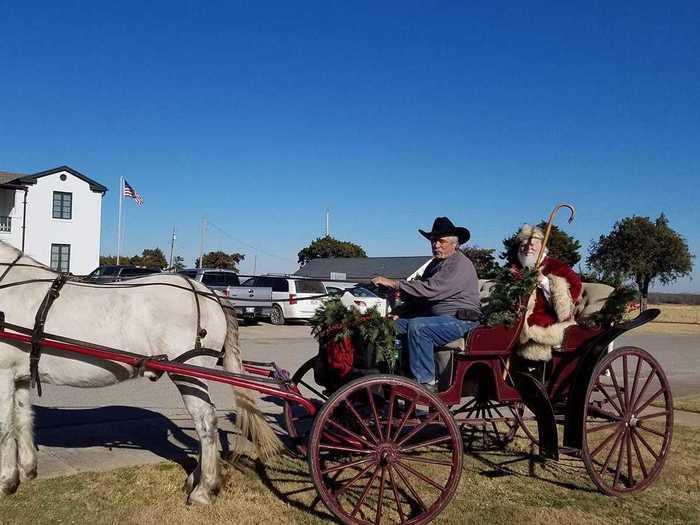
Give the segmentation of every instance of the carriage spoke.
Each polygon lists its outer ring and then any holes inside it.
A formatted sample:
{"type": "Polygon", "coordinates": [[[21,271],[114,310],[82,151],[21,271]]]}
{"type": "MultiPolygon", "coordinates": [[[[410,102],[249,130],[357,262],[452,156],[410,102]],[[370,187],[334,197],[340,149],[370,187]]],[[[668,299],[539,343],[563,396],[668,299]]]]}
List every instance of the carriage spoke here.
{"type": "Polygon", "coordinates": [[[635,408],[634,412],[639,413],[641,412],[655,400],[662,394],[666,391],[664,389],[663,386],[652,395],[641,407],[637,408],[635,408]]]}
{"type": "Polygon", "coordinates": [[[628,430],[625,435],[626,441],[627,459],[628,481],[628,485],[634,485],[633,469],[632,462],[632,453],[631,436],[631,432],[628,430]]]}
{"type": "Polygon", "coordinates": [[[627,357],[626,353],[623,357],[623,394],[625,402],[625,407],[629,408],[630,404],[630,398],[629,383],[628,372],[627,357]]]}
{"type": "Polygon", "coordinates": [[[407,520],[405,520],[405,516],[402,509],[397,490],[396,485],[395,479],[393,475],[393,470],[391,466],[392,465],[388,465],[387,470],[388,470],[393,494],[400,520],[400,524],[407,520]]]}
{"type": "MultiPolygon", "coordinates": [[[[425,428],[428,424],[432,423],[432,421],[436,419],[439,414],[438,412],[433,412],[428,418],[415,428],[408,434],[398,443],[399,448],[400,447],[409,440],[425,428]]],[[[398,438],[398,433],[396,437],[398,438]]]]}
{"type": "Polygon", "coordinates": [[[590,427],[585,430],[589,433],[594,433],[603,430],[618,426],[620,425],[620,421],[615,421],[615,422],[604,424],[594,427],[590,427]]]}
{"type": "Polygon", "coordinates": [[[663,438],[665,437],[665,434],[661,432],[651,429],[640,424],[637,424],[636,427],[643,430],[660,437],[663,438]]]}
{"type": "Polygon", "coordinates": [[[472,405],[476,403],[476,399],[475,397],[463,405],[453,412],[454,415],[459,414],[463,412],[466,412],[471,406],[472,405]]]}
{"type": "Polygon", "coordinates": [[[385,474],[385,467],[381,466],[381,470],[377,508],[375,519],[375,525],[379,525],[381,521],[381,513],[383,505],[384,484],[385,474]]]}
{"type": "Polygon", "coordinates": [[[356,475],[336,490],[336,495],[341,495],[347,490],[358,480],[366,474],[376,463],[370,463],[356,475]]]}
{"type": "Polygon", "coordinates": [[[668,410],[645,415],[643,416],[637,417],[637,421],[641,421],[649,419],[657,418],[658,417],[667,416],[671,414],[671,411],[668,410]]]}
{"type": "Polygon", "coordinates": [[[636,390],[638,383],[639,376],[641,369],[642,360],[640,356],[637,356],[637,363],[634,376],[630,398],[633,402],[636,400],[635,393],[636,395],[636,390]]]}
{"type": "Polygon", "coordinates": [[[624,412],[623,412],[622,408],[618,406],[616,402],[613,400],[599,380],[596,383],[596,389],[604,395],[604,396],[617,412],[622,416],[624,412]]]}
{"type": "Polygon", "coordinates": [[[617,464],[615,468],[615,474],[613,482],[613,489],[617,484],[620,476],[622,460],[626,446],[626,441],[624,438],[626,434],[626,430],[623,434],[623,437],[620,444],[620,448],[617,460],[617,464]]]}
{"type": "Polygon", "coordinates": [[[391,392],[389,399],[389,409],[388,416],[386,422],[386,438],[391,440],[391,431],[393,419],[393,415],[394,405],[396,398],[394,389],[392,387],[391,392]]]}
{"type": "Polygon", "coordinates": [[[399,435],[403,429],[409,417],[415,410],[417,402],[417,398],[414,398],[411,402],[409,409],[405,413],[402,418],[398,427],[393,437],[393,438],[389,435],[390,440],[391,439],[396,439],[399,435]]]}
{"type": "Polygon", "coordinates": [[[363,444],[370,446],[372,446],[365,437],[360,436],[356,434],[339,423],[329,418],[328,422],[329,424],[359,441],[363,444]]]}
{"type": "Polygon", "coordinates": [[[406,447],[401,447],[400,450],[403,453],[415,450],[421,448],[447,442],[451,440],[451,436],[447,435],[442,437],[436,438],[417,444],[406,447]]]}
{"type": "Polygon", "coordinates": [[[363,459],[345,463],[332,467],[326,469],[321,471],[322,474],[328,474],[349,468],[350,468],[372,462],[376,460],[373,458],[366,458],[363,459]]]}
{"type": "Polygon", "coordinates": [[[447,466],[452,466],[452,462],[428,458],[411,456],[402,455],[401,458],[405,460],[421,463],[436,465],[447,466]]]}
{"type": "Polygon", "coordinates": [[[380,442],[383,439],[382,428],[377,411],[375,402],[374,397],[369,387],[366,387],[365,390],[367,394],[372,414],[374,418],[375,423],[379,438],[380,442]]]}
{"type": "MultiPolygon", "coordinates": [[[[599,473],[602,476],[604,472],[608,469],[608,466],[613,455],[620,441],[623,432],[618,429],[616,434],[616,438],[607,456],[605,461],[602,466],[602,468],[599,473]]],[[[592,453],[591,456],[595,456],[592,453]]]]}
{"type": "Polygon", "coordinates": [[[642,457],[641,452],[637,443],[634,432],[630,432],[630,438],[634,447],[636,456],[645,479],[648,475],[647,471],[642,457]]]}
{"type": "Polygon", "coordinates": [[[420,496],[413,487],[405,476],[400,469],[396,468],[390,467],[390,469],[395,470],[397,474],[403,482],[406,487],[423,510],[425,512],[427,512],[428,508],[420,496]]]}
{"type": "Polygon", "coordinates": [[[598,452],[606,446],[612,438],[617,436],[619,432],[619,427],[616,432],[610,434],[603,442],[599,444],[597,448],[595,449],[590,453],[591,457],[592,457],[596,456],[598,452]]]}
{"type": "Polygon", "coordinates": [[[432,486],[438,490],[444,493],[445,488],[423,474],[417,471],[408,465],[405,464],[399,460],[396,464],[398,466],[410,473],[424,482],[432,486]]]}
{"type": "Polygon", "coordinates": [[[353,447],[338,445],[322,444],[319,444],[319,448],[336,451],[352,453],[353,454],[371,454],[375,451],[368,449],[358,449],[353,447]]]}
{"type": "Polygon", "coordinates": [[[377,467],[374,472],[369,482],[365,487],[358,501],[354,507],[350,515],[352,517],[356,516],[355,515],[361,507],[364,502],[371,487],[378,474],[379,468],[377,467]]]}
{"type": "Polygon", "coordinates": [[[367,435],[376,443],[378,442],[377,438],[371,431],[363,419],[352,405],[347,399],[342,400],[360,424],[364,430],[367,435]]]}
{"type": "Polygon", "coordinates": [[[646,391],[655,375],[653,370],[651,370],[644,383],[635,401],[635,406],[631,407],[633,412],[638,412],[636,405],[643,397],[646,391]]]}
{"type": "Polygon", "coordinates": [[[659,457],[643,436],[638,432],[636,428],[632,428],[635,435],[642,443],[651,455],[658,461],[659,457]]]}
{"type": "Polygon", "coordinates": [[[625,403],[623,398],[621,395],[620,390],[615,373],[611,365],[606,368],[610,373],[610,377],[611,377],[617,398],[620,403],[620,406],[622,410],[621,414],[622,413],[626,412],[628,408],[625,403]]]}

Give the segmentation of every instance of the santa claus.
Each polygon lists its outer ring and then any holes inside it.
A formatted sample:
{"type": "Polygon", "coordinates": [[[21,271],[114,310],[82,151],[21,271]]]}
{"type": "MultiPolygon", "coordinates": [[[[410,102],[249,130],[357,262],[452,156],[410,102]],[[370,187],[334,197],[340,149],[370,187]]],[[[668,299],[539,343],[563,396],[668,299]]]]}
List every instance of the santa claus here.
{"type": "MultiPolygon", "coordinates": [[[[528,360],[547,361],[552,358],[552,348],[561,345],[565,329],[576,323],[574,316],[582,291],[582,282],[577,273],[568,264],[548,256],[545,250],[545,256],[539,268],[537,287],[528,300],[525,321],[520,337],[519,355],[528,360]]],[[[517,235],[518,248],[517,259],[513,264],[513,269],[518,272],[524,268],[531,269],[535,267],[545,236],[540,228],[525,224],[517,235]]]]}

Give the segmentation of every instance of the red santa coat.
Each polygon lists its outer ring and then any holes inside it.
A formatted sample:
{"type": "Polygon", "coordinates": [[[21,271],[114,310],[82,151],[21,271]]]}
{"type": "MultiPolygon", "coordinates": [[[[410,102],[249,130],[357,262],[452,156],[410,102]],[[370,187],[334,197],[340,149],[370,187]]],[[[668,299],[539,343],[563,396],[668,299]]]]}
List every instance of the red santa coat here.
{"type": "Polygon", "coordinates": [[[550,297],[548,301],[541,287],[536,288],[528,302],[525,322],[521,333],[519,354],[523,357],[531,360],[544,361],[551,359],[553,346],[557,346],[562,343],[564,332],[567,327],[576,323],[574,317],[576,306],[581,299],[582,283],[577,273],[565,263],[550,257],[546,257],[541,266],[542,274],[549,278],[550,288],[550,297]]]}

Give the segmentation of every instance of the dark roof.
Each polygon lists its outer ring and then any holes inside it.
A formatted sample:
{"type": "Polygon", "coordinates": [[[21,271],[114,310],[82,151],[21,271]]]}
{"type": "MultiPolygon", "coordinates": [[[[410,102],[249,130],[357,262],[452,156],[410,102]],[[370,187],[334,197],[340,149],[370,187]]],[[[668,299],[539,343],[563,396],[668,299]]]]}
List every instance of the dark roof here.
{"type": "Polygon", "coordinates": [[[404,279],[408,277],[433,257],[430,256],[409,256],[405,257],[382,257],[328,258],[312,259],[297,271],[294,275],[324,279],[330,279],[331,272],[338,273],[345,273],[348,280],[368,280],[373,277],[380,275],[392,278],[404,279]]]}
{"type": "Polygon", "coordinates": [[[65,165],[30,175],[6,172],[0,171],[0,184],[14,183],[15,184],[35,184],[37,179],[41,177],[65,171],[89,184],[92,191],[103,193],[107,191],[106,187],[75,170],[65,165]]]}
{"type": "Polygon", "coordinates": [[[0,171],[0,184],[6,184],[21,178],[29,176],[24,174],[15,173],[0,171]]]}

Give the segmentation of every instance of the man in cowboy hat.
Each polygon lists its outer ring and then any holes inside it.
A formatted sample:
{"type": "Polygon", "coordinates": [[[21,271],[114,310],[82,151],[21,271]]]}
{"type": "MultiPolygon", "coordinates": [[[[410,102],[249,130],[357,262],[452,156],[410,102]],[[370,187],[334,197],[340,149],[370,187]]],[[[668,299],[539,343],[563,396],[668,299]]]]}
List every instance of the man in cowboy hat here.
{"type": "Polygon", "coordinates": [[[419,279],[408,282],[391,279],[382,276],[371,279],[374,284],[400,290],[405,295],[414,300],[412,304],[420,310],[409,318],[397,319],[397,326],[400,335],[405,336],[410,370],[418,382],[425,385],[431,390],[436,391],[435,367],[433,352],[435,346],[441,346],[461,337],[476,325],[481,315],[478,278],[473,263],[459,250],[459,246],[467,242],[471,233],[465,228],[456,226],[446,217],[437,217],[430,232],[417,230],[431,242],[433,258],[419,279]]]}
{"type": "MultiPolygon", "coordinates": [[[[565,329],[575,323],[574,317],[576,306],[580,299],[582,291],[582,283],[580,277],[568,264],[548,256],[546,249],[539,270],[538,285],[528,301],[524,326],[520,334],[520,343],[519,354],[526,359],[537,361],[548,361],[552,355],[552,347],[559,346],[562,342],[565,329]]],[[[525,268],[531,269],[535,267],[544,238],[544,234],[540,228],[525,223],[516,237],[518,245],[517,260],[511,261],[511,267],[516,273],[525,268]]]]}

